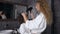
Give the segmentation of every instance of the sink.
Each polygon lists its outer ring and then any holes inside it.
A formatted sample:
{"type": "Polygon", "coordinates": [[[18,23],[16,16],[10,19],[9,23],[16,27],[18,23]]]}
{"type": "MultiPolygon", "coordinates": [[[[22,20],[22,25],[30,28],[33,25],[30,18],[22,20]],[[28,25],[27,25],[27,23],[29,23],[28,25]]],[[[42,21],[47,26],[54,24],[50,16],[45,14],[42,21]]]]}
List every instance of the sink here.
{"type": "Polygon", "coordinates": [[[1,32],[0,30],[0,34],[10,34],[14,31],[12,30],[2,30],[1,32]]]}

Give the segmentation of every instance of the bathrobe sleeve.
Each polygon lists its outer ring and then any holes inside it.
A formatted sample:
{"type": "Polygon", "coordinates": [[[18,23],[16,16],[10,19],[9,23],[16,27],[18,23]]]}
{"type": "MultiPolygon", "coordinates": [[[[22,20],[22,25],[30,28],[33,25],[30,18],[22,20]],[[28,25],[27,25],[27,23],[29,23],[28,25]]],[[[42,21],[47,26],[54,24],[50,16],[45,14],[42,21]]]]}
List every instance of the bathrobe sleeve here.
{"type": "Polygon", "coordinates": [[[41,13],[33,20],[29,20],[31,21],[27,20],[26,23],[26,27],[30,29],[32,33],[42,33],[46,28],[46,20],[45,16],[41,13]]]}
{"type": "Polygon", "coordinates": [[[38,33],[42,33],[46,28],[46,21],[45,16],[41,13],[34,19],[29,21],[28,19],[25,24],[21,24],[20,29],[19,27],[19,31],[21,34],[25,34],[38,33]]]}
{"type": "Polygon", "coordinates": [[[22,23],[19,29],[18,30],[19,33],[22,34],[31,34],[30,31],[31,30],[25,27],[25,23],[22,23]]]}
{"type": "Polygon", "coordinates": [[[31,32],[34,33],[42,33],[46,28],[46,21],[44,17],[41,22],[37,28],[31,29],[31,32]]]}

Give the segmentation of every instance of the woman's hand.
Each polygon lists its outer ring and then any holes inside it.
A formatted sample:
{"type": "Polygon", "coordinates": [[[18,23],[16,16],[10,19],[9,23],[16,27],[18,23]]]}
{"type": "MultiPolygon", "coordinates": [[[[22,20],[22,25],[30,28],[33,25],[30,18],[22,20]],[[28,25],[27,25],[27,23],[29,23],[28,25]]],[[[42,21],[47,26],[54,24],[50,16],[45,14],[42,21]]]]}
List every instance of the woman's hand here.
{"type": "Polygon", "coordinates": [[[22,13],[22,15],[24,19],[25,23],[28,19],[26,13],[22,13]]]}

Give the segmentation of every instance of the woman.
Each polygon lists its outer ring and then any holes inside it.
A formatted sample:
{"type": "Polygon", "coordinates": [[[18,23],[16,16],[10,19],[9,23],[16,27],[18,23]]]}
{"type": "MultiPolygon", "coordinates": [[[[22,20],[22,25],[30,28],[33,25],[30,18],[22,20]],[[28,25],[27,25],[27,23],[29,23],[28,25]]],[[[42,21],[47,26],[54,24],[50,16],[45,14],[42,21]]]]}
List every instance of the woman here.
{"type": "Polygon", "coordinates": [[[51,18],[50,16],[52,15],[49,13],[48,14],[48,10],[50,13],[50,10],[45,0],[41,0],[39,1],[36,2],[36,8],[39,13],[40,13],[35,19],[33,15],[32,14],[33,20],[28,20],[28,19],[25,13],[22,13],[23,18],[24,16],[25,23],[21,24],[20,29],[19,27],[19,32],[22,34],[41,34],[46,28],[47,24],[52,24],[50,23],[51,21],[50,22],[51,18]]]}

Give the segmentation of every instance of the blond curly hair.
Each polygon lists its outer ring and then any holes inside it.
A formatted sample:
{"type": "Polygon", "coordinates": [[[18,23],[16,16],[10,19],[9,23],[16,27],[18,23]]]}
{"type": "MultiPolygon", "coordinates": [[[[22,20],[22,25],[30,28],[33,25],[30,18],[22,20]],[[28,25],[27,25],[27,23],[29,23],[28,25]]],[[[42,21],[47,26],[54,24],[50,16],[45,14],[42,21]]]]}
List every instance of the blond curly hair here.
{"type": "Polygon", "coordinates": [[[43,10],[41,12],[45,15],[48,26],[49,25],[53,24],[52,23],[52,13],[51,9],[48,4],[46,0],[38,0],[35,2],[39,4],[41,9],[39,10],[43,10]]]}

